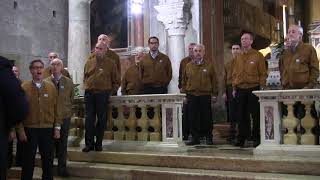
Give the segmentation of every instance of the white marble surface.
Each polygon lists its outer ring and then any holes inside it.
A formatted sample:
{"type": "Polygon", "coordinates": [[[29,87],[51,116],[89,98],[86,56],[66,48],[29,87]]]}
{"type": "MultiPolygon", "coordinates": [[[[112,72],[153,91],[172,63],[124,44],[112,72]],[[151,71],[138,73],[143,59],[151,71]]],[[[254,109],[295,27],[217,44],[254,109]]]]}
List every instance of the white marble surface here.
{"type": "Polygon", "coordinates": [[[75,84],[80,84],[79,89],[80,87],[80,94],[84,94],[83,85],[83,72],[84,66],[86,61],[89,56],[90,50],[90,9],[90,0],[69,0],[69,19],[68,42],[68,69],[71,74],[75,84]]]}

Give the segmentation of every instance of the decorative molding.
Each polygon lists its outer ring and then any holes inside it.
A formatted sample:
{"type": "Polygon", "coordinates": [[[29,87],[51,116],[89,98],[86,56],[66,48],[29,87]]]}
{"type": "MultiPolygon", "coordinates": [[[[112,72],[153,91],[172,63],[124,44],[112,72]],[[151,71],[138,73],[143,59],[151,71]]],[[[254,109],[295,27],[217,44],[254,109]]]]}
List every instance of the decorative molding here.
{"type": "Polygon", "coordinates": [[[285,101],[319,101],[320,99],[320,89],[299,89],[295,90],[276,90],[256,91],[252,92],[257,96],[259,97],[260,101],[280,101],[278,102],[285,101]]]}
{"type": "Polygon", "coordinates": [[[159,0],[159,5],[154,7],[158,12],[157,19],[164,24],[165,28],[168,32],[169,37],[170,36],[181,35],[185,36],[185,31],[189,22],[191,18],[190,7],[191,9],[191,4],[189,1],[185,0],[159,0]]]}

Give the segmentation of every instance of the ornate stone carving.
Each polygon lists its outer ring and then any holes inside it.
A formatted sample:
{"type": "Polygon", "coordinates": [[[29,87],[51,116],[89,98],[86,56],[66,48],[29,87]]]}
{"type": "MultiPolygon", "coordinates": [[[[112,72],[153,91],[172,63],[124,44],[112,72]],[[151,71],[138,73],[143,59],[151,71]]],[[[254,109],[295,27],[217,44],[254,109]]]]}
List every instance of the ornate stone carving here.
{"type": "Polygon", "coordinates": [[[182,35],[184,36],[187,25],[189,23],[189,19],[191,18],[190,8],[191,6],[189,1],[183,0],[160,0],[158,6],[155,6],[155,9],[160,13],[157,15],[157,19],[164,24],[169,36],[174,35],[182,35]]]}

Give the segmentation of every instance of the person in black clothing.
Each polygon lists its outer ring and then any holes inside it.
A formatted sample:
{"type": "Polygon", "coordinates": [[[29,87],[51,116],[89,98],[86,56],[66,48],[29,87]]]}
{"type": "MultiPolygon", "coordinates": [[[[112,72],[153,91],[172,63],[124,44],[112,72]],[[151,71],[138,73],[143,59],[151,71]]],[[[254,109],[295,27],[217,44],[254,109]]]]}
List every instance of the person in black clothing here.
{"type": "Polygon", "coordinates": [[[6,180],[7,161],[8,139],[9,132],[11,128],[15,126],[19,122],[20,122],[26,118],[28,111],[28,105],[25,94],[20,85],[19,80],[15,76],[12,71],[12,63],[7,59],[1,56],[0,57],[0,116],[0,145],[1,149],[0,154],[0,180],[6,180]]]}

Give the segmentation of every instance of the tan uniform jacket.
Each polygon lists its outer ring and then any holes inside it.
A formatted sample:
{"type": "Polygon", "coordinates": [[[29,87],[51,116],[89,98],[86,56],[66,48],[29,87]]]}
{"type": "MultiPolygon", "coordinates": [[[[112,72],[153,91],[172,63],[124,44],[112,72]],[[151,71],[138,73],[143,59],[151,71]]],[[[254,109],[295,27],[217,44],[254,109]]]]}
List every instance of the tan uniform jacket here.
{"type": "Polygon", "coordinates": [[[142,86],[142,84],[140,76],[139,63],[138,65],[134,65],[128,68],[128,69],[125,73],[122,79],[121,86],[122,95],[132,95],[141,94],[142,86]]]}
{"type": "MultiPolygon", "coordinates": [[[[50,65],[48,68],[47,66],[44,70],[43,77],[44,79],[50,77],[52,73],[51,74],[51,70],[50,65]]],[[[65,76],[71,79],[71,77],[69,73],[66,69],[62,69],[61,73],[65,76]]]]}
{"type": "Polygon", "coordinates": [[[317,83],[317,79],[319,76],[319,61],[315,49],[311,45],[300,42],[296,48],[296,51],[293,53],[290,48],[285,50],[280,57],[280,62],[281,82],[284,88],[287,89],[313,88],[317,83]]]}
{"type": "Polygon", "coordinates": [[[47,81],[43,81],[42,86],[39,90],[31,80],[30,80],[23,83],[22,86],[26,94],[30,109],[27,118],[19,127],[38,128],[52,128],[56,125],[60,125],[63,120],[59,118],[57,110],[57,91],[53,83],[47,81]]]}
{"type": "Polygon", "coordinates": [[[242,88],[244,89],[256,87],[256,86],[265,87],[266,85],[267,72],[266,67],[265,60],[262,54],[256,50],[252,49],[251,49],[247,51],[249,52],[244,52],[236,57],[233,64],[232,82],[232,86],[235,88],[242,88]]]}
{"type": "Polygon", "coordinates": [[[95,54],[94,54],[89,57],[89,58],[86,63],[84,69],[84,86],[85,90],[96,91],[108,91],[112,93],[116,92],[120,85],[120,77],[117,71],[116,65],[112,62],[112,60],[107,57],[104,58],[101,62],[97,62],[95,54]]]}
{"type": "Polygon", "coordinates": [[[188,57],[183,58],[180,63],[179,71],[178,86],[179,89],[182,89],[182,83],[183,75],[185,68],[188,63],[192,61],[191,57],[188,56],[188,57]]]}
{"type": "Polygon", "coordinates": [[[110,57],[108,58],[112,59],[113,63],[116,65],[118,73],[119,73],[119,77],[121,77],[121,68],[120,59],[119,55],[118,55],[113,51],[110,49],[108,49],[106,53],[107,57],[110,57]]]}
{"type": "Polygon", "coordinates": [[[172,76],[171,60],[165,55],[164,54],[159,52],[158,56],[154,59],[153,60],[150,54],[150,53],[144,56],[141,62],[140,63],[140,71],[143,85],[145,86],[158,87],[166,87],[170,83],[172,76]]]}
{"type": "Polygon", "coordinates": [[[55,86],[57,90],[57,104],[58,116],[62,119],[70,118],[72,115],[72,105],[74,97],[74,85],[71,79],[67,78],[66,76],[62,76],[60,79],[58,84],[51,78],[53,77],[49,77],[46,79],[45,80],[53,83],[55,86]]]}
{"type": "MultiPolygon", "coordinates": [[[[233,70],[234,58],[232,58],[232,59],[225,63],[224,70],[224,77],[225,89],[228,86],[232,86],[232,76],[233,70]]],[[[225,90],[224,91],[225,93],[225,90]]]]}
{"type": "Polygon", "coordinates": [[[215,70],[213,64],[205,61],[203,61],[203,63],[199,65],[198,65],[193,62],[188,63],[186,66],[183,77],[182,84],[182,88],[183,86],[182,92],[193,95],[197,96],[204,95],[211,95],[216,96],[218,93],[218,84],[217,82],[215,70]]]}

